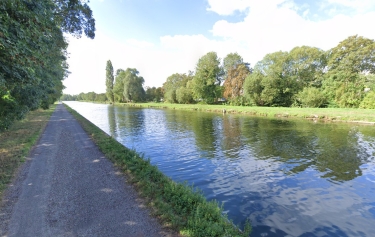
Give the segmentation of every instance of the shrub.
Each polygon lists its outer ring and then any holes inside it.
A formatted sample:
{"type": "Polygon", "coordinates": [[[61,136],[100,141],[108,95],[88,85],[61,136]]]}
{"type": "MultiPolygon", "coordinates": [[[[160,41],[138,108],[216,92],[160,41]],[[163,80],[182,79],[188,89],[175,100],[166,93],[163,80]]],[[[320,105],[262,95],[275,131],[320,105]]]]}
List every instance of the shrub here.
{"type": "Polygon", "coordinates": [[[370,91],[370,93],[369,91],[365,97],[362,102],[361,102],[359,107],[365,109],[375,109],[375,91],[370,91]]]}
{"type": "Polygon", "coordinates": [[[327,103],[327,99],[323,92],[317,88],[313,87],[307,87],[297,94],[297,100],[301,105],[303,107],[315,108],[322,107],[327,103]]]}

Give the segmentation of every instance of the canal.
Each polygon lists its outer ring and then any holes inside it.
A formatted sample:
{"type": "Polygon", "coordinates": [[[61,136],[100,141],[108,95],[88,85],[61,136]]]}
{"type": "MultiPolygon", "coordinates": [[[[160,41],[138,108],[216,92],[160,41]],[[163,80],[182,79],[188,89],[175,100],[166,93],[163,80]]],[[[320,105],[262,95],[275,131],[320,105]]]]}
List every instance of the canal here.
{"type": "Polygon", "coordinates": [[[375,232],[375,126],[341,123],[317,123],[312,121],[276,119],[238,115],[176,110],[148,109],[77,102],[64,102],[128,148],[133,148],[147,158],[165,174],[177,182],[186,182],[200,189],[208,200],[215,199],[224,204],[224,209],[227,214],[236,224],[243,225],[248,218],[253,226],[252,236],[372,236],[375,232]]]}

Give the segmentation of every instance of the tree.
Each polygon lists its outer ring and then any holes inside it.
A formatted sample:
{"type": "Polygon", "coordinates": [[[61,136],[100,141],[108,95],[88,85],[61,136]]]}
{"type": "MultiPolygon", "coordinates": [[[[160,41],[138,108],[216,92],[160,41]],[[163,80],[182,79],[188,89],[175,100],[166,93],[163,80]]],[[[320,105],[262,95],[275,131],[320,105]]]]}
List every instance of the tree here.
{"type": "Polygon", "coordinates": [[[66,61],[67,57],[66,49],[68,44],[66,42],[62,32],[72,33],[78,36],[82,33],[78,30],[80,26],[90,38],[94,38],[94,20],[90,14],[91,11],[88,5],[76,0],[56,1],[44,0],[36,1],[14,0],[2,0],[0,3],[0,80],[0,130],[4,130],[15,120],[24,118],[27,112],[39,108],[37,107],[47,108],[53,102],[61,97],[63,86],[62,81],[68,74],[66,61]],[[79,5],[85,5],[81,12],[85,11],[86,16],[77,17],[80,11],[75,7],[79,5]],[[64,22],[73,22],[69,19],[74,19],[74,27],[68,28],[64,22]],[[62,7],[65,1],[67,8],[62,7]],[[88,23],[85,19],[90,19],[88,23]]]}
{"type": "Polygon", "coordinates": [[[221,97],[221,91],[220,87],[222,80],[223,74],[223,70],[220,64],[220,60],[217,56],[216,52],[210,52],[200,58],[196,66],[196,73],[192,81],[192,89],[193,95],[195,100],[201,100],[207,103],[213,103],[217,98],[221,97]]]}
{"type": "Polygon", "coordinates": [[[298,89],[300,92],[303,88],[312,86],[317,88],[321,87],[322,83],[323,76],[326,69],[327,63],[326,53],[322,50],[315,47],[303,46],[293,48],[289,53],[290,71],[293,82],[294,80],[298,85],[298,89]]]}
{"type": "Polygon", "coordinates": [[[326,105],[327,101],[326,95],[323,92],[323,91],[315,87],[305,87],[302,91],[297,94],[297,100],[299,104],[303,107],[311,108],[315,108],[322,107],[326,105]]]}
{"type": "Polygon", "coordinates": [[[124,79],[126,75],[125,70],[121,69],[118,69],[116,72],[115,82],[113,87],[113,91],[114,101],[119,102],[123,102],[125,101],[123,91],[124,93],[124,79]]]}
{"type": "Polygon", "coordinates": [[[176,98],[178,102],[178,103],[183,104],[189,104],[194,102],[191,90],[189,84],[191,83],[188,83],[188,85],[186,87],[184,86],[181,87],[176,90],[176,98]]]}
{"type": "Polygon", "coordinates": [[[362,102],[361,102],[359,107],[365,109],[375,109],[375,92],[373,91],[371,91],[367,93],[362,102]]]}
{"type": "Polygon", "coordinates": [[[69,33],[73,35],[78,38],[82,35],[82,30],[87,37],[93,39],[95,36],[95,19],[93,18],[92,11],[88,5],[89,0],[52,0],[55,4],[54,15],[55,19],[59,22],[59,24],[64,32],[69,33]]]}
{"type": "Polygon", "coordinates": [[[248,102],[249,104],[254,105],[263,106],[266,104],[266,100],[265,102],[262,97],[262,93],[264,88],[265,87],[261,84],[264,77],[262,73],[255,69],[254,73],[249,74],[245,79],[244,86],[243,84],[244,92],[244,96],[248,102]]]}
{"type": "Polygon", "coordinates": [[[186,74],[175,73],[168,77],[165,83],[163,84],[164,96],[165,101],[172,103],[177,103],[178,101],[176,96],[176,92],[179,88],[184,87],[186,87],[187,83],[192,80],[192,75],[190,72],[188,75],[186,74]]]}
{"type": "Polygon", "coordinates": [[[230,53],[224,58],[223,63],[223,67],[225,75],[225,80],[223,86],[223,97],[230,101],[231,104],[236,105],[242,104],[243,86],[245,79],[251,71],[248,66],[249,64],[243,62],[242,58],[239,54],[235,53],[230,53]]]}
{"type": "Polygon", "coordinates": [[[147,87],[146,90],[146,99],[147,101],[160,102],[163,97],[162,90],[162,88],[161,87],[155,88],[157,87],[147,87]]]}
{"type": "Polygon", "coordinates": [[[375,41],[371,39],[367,39],[363,37],[355,35],[356,36],[351,36],[341,42],[335,47],[328,51],[328,61],[327,68],[328,68],[323,85],[325,92],[327,95],[331,106],[346,107],[358,107],[365,96],[364,89],[368,81],[367,73],[375,73],[375,41]]]}
{"type": "Polygon", "coordinates": [[[143,85],[144,81],[143,77],[138,76],[139,72],[134,68],[129,68],[123,73],[125,73],[124,82],[124,89],[123,94],[126,101],[137,102],[144,101],[145,99],[145,92],[143,88],[143,85]]]}
{"type": "Polygon", "coordinates": [[[341,42],[335,47],[328,51],[328,71],[333,72],[344,71],[354,73],[375,73],[375,40],[365,38],[361,36],[355,35],[356,36],[351,36],[341,42]]]}
{"type": "Polygon", "coordinates": [[[290,107],[295,101],[295,96],[306,87],[321,87],[323,75],[326,68],[326,59],[324,51],[317,48],[304,46],[294,48],[289,52],[283,52],[281,51],[268,54],[259,62],[256,64],[253,75],[248,76],[245,80],[245,93],[250,100],[258,105],[275,106],[283,106],[290,107]]]}
{"type": "Polygon", "coordinates": [[[110,60],[107,61],[106,70],[106,94],[108,99],[112,104],[114,101],[113,86],[114,80],[114,74],[113,76],[114,70],[112,64],[110,60]]]}
{"type": "Polygon", "coordinates": [[[256,64],[253,77],[249,77],[245,80],[252,80],[252,82],[246,83],[246,94],[261,104],[257,105],[276,106],[282,106],[289,107],[293,102],[293,97],[298,91],[298,85],[291,75],[291,71],[289,53],[280,51],[275,53],[267,54],[261,61],[256,64]],[[256,87],[256,89],[248,87],[251,85],[256,87]],[[258,95],[253,95],[254,91],[257,91],[258,95]],[[254,82],[259,82],[259,86],[254,84],[254,82]],[[259,93],[259,89],[262,91],[259,93]]]}

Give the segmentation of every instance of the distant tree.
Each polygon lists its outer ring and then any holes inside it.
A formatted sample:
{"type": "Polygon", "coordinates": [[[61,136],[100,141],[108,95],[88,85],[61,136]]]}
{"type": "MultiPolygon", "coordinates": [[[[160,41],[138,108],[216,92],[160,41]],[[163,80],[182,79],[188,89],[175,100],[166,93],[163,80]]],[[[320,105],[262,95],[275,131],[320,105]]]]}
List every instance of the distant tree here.
{"type": "Polygon", "coordinates": [[[125,70],[122,69],[118,69],[116,72],[115,82],[113,87],[114,101],[119,102],[125,102],[124,93],[124,80],[126,76],[125,70]]]}
{"type": "Polygon", "coordinates": [[[224,64],[225,80],[223,85],[224,89],[224,93],[223,94],[224,98],[229,100],[233,100],[243,94],[243,85],[247,76],[250,72],[250,70],[247,65],[243,61],[242,57],[236,53],[232,53],[227,55],[224,59],[224,64]]]}
{"type": "Polygon", "coordinates": [[[302,91],[297,94],[296,98],[298,103],[301,107],[310,108],[314,108],[323,107],[327,104],[327,100],[326,96],[323,91],[315,87],[305,87],[302,91]]]}
{"type": "Polygon", "coordinates": [[[361,102],[359,107],[365,109],[375,109],[375,92],[373,91],[371,91],[367,93],[364,98],[362,102],[361,102]]]}
{"type": "Polygon", "coordinates": [[[134,68],[129,68],[125,71],[124,86],[124,90],[123,94],[126,101],[136,102],[140,102],[145,100],[145,92],[143,88],[143,85],[144,81],[143,77],[138,76],[139,72],[134,68]]]}
{"type": "Polygon", "coordinates": [[[289,107],[294,102],[294,96],[298,91],[299,87],[295,79],[291,75],[290,58],[288,52],[279,51],[274,53],[268,54],[261,61],[257,63],[254,69],[254,76],[250,76],[245,80],[252,80],[252,83],[246,83],[247,87],[244,88],[247,90],[246,94],[255,101],[262,103],[257,105],[276,106],[282,106],[289,107]],[[252,94],[256,91],[260,89],[261,91],[259,95],[252,94]],[[256,89],[248,87],[249,85],[256,86],[256,89]],[[253,83],[258,81],[261,85],[256,85],[253,83]]]}
{"type": "Polygon", "coordinates": [[[112,104],[114,101],[113,87],[114,81],[114,70],[112,64],[110,60],[107,61],[106,70],[106,94],[108,99],[112,104]]]}
{"type": "Polygon", "coordinates": [[[375,42],[374,40],[355,35],[356,36],[351,36],[341,42],[335,47],[328,51],[327,55],[328,55],[327,71],[323,85],[325,91],[328,96],[331,105],[341,107],[358,107],[365,96],[364,89],[369,80],[366,74],[370,73],[371,74],[375,73],[375,42]]]}
{"type": "Polygon", "coordinates": [[[223,60],[224,80],[225,78],[225,81],[228,76],[228,72],[232,69],[237,68],[238,65],[243,64],[244,64],[243,59],[238,53],[229,53],[223,60]]]}
{"type": "Polygon", "coordinates": [[[264,76],[260,71],[256,70],[255,69],[254,73],[249,74],[245,79],[244,86],[243,84],[244,92],[244,96],[247,100],[248,104],[262,106],[267,105],[265,104],[269,102],[267,100],[266,102],[262,96],[262,94],[264,87],[262,83],[264,76]]]}
{"type": "Polygon", "coordinates": [[[361,36],[355,35],[356,36],[351,36],[341,42],[335,47],[328,51],[328,68],[329,72],[333,72],[342,71],[354,73],[375,73],[375,41],[372,39],[368,39],[361,36]]]}
{"type": "Polygon", "coordinates": [[[298,91],[304,90],[303,88],[312,86],[317,88],[321,87],[324,73],[327,66],[327,62],[326,53],[322,50],[315,47],[303,46],[293,48],[289,53],[290,75],[293,81],[295,81],[298,87],[298,91]]]}
{"type": "Polygon", "coordinates": [[[189,75],[185,74],[175,73],[168,77],[165,83],[163,84],[164,96],[165,101],[172,103],[177,103],[178,101],[176,96],[176,92],[179,88],[184,87],[186,87],[187,82],[192,80],[192,76],[190,73],[189,75]]]}
{"type": "Polygon", "coordinates": [[[220,64],[220,60],[217,56],[216,52],[210,52],[200,58],[196,66],[196,72],[194,77],[192,81],[192,90],[194,99],[198,100],[202,100],[207,103],[213,103],[216,99],[221,97],[221,90],[220,86],[222,81],[224,72],[220,64]]]}
{"type": "Polygon", "coordinates": [[[189,104],[194,102],[191,89],[189,85],[190,85],[190,82],[188,82],[188,84],[177,89],[176,92],[176,98],[178,102],[178,103],[183,104],[189,104]]]}
{"type": "Polygon", "coordinates": [[[101,94],[96,94],[95,99],[95,101],[100,102],[106,102],[107,100],[107,95],[104,93],[99,93],[101,94]]]}
{"type": "Polygon", "coordinates": [[[146,87],[146,92],[145,90],[146,95],[146,99],[147,101],[160,102],[162,98],[162,91],[161,87],[155,88],[157,87],[146,87]]]}

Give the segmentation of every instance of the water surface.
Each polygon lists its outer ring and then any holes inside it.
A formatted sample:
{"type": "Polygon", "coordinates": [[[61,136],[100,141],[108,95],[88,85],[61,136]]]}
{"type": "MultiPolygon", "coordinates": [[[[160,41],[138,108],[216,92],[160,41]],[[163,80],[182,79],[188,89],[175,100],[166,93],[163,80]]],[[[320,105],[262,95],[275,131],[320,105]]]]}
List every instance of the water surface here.
{"type": "Polygon", "coordinates": [[[127,147],[133,148],[142,153],[165,174],[179,182],[186,181],[202,190],[207,199],[215,199],[223,203],[225,211],[236,224],[243,225],[246,219],[250,220],[253,226],[252,236],[375,236],[375,127],[340,123],[315,123],[310,121],[286,120],[252,117],[240,115],[225,115],[210,113],[175,110],[147,109],[76,102],[67,102],[67,104],[127,147]]]}

